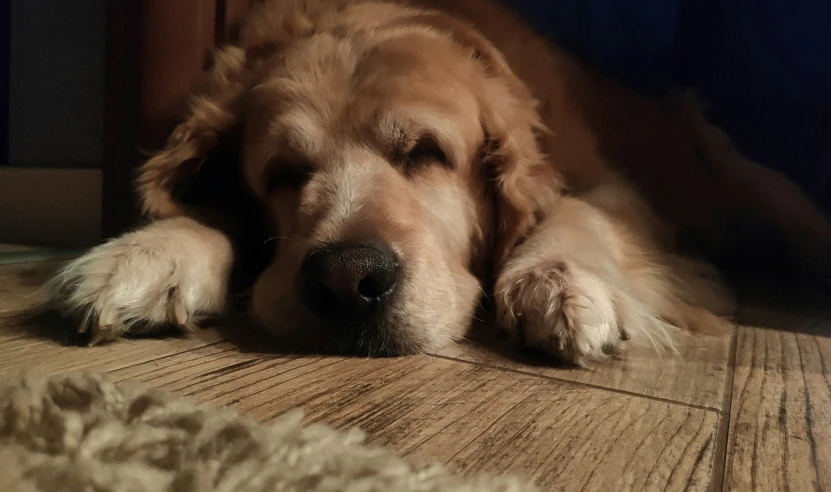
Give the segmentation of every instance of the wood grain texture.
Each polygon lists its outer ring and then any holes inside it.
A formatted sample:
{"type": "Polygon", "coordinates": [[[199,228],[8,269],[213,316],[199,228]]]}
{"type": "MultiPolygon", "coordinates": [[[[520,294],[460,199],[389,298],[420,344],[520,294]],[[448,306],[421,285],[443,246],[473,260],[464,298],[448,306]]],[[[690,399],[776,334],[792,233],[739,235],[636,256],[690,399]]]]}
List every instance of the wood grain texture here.
{"type": "Polygon", "coordinates": [[[63,262],[0,265],[0,378],[28,371],[48,374],[71,371],[107,371],[117,379],[133,379],[199,400],[232,407],[263,422],[299,405],[306,410],[307,420],[363,429],[372,441],[415,459],[439,460],[461,471],[515,472],[532,478],[546,490],[703,490],[712,486],[726,490],[831,490],[831,319],[821,293],[796,297],[814,307],[766,308],[764,300],[739,311],[735,365],[730,354],[730,337],[688,339],[678,355],[657,356],[651,351],[632,350],[626,359],[587,371],[558,367],[548,359],[517,355],[481,338],[432,355],[393,359],[281,355],[268,339],[236,320],[184,337],[123,340],[99,347],[87,348],[63,345],[55,319],[31,319],[14,315],[43,304],[41,285],[63,262]]]}
{"type": "Polygon", "coordinates": [[[0,360],[0,377],[12,377],[24,372],[31,372],[44,375],[72,372],[105,372],[119,368],[170,356],[215,343],[222,338],[216,330],[203,330],[187,337],[147,339],[128,339],[94,347],[65,346],[54,340],[44,339],[33,339],[26,336],[14,336],[2,329],[0,360]]]}
{"type": "Polygon", "coordinates": [[[440,351],[438,355],[547,377],[675,401],[722,411],[730,363],[731,336],[707,337],[682,336],[678,341],[678,353],[660,353],[649,347],[629,347],[624,358],[596,365],[588,370],[559,365],[549,357],[521,355],[506,347],[501,346],[486,334],[480,334],[472,341],[452,346],[440,351]]]}
{"type": "Polygon", "coordinates": [[[791,315],[767,310],[745,309],[740,314],[745,323],[739,327],[726,465],[725,490],[797,491],[831,490],[831,358],[831,322],[827,319],[791,315]]]}
{"type": "Polygon", "coordinates": [[[569,385],[474,364],[426,356],[391,359],[364,359],[329,357],[303,357],[242,353],[228,342],[113,371],[115,378],[137,380],[203,401],[230,406],[261,421],[268,421],[297,405],[305,409],[307,421],[324,422],[340,427],[359,427],[368,433],[370,440],[417,459],[439,460],[462,471],[515,472],[531,478],[548,490],[619,490],[666,488],[673,490],[705,490],[709,483],[718,414],[714,412],[655,400],[569,385]]]}

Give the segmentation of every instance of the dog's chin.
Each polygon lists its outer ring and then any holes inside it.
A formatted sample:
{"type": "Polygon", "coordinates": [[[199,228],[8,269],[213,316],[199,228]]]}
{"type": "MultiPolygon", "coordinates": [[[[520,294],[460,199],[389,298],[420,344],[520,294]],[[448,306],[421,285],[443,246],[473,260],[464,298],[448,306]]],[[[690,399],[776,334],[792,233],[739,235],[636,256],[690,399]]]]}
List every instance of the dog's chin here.
{"type": "Polygon", "coordinates": [[[274,339],[281,351],[301,354],[334,355],[369,357],[396,357],[420,354],[436,348],[430,342],[426,334],[419,334],[417,328],[393,324],[390,319],[379,319],[352,326],[335,327],[323,322],[311,313],[298,316],[296,310],[294,320],[288,320],[284,323],[269,323],[261,321],[254,315],[254,322],[274,339]]]}
{"type": "Polygon", "coordinates": [[[266,332],[276,339],[280,350],[298,354],[339,355],[365,357],[399,357],[424,353],[430,350],[430,345],[417,337],[410,337],[393,332],[383,327],[375,326],[357,326],[342,330],[336,330],[327,326],[314,326],[314,320],[297,326],[263,326],[266,332]]]}
{"type": "Polygon", "coordinates": [[[394,328],[388,320],[376,320],[353,326],[334,330],[330,328],[325,329],[329,332],[323,350],[327,353],[368,357],[393,357],[413,355],[425,352],[429,346],[424,341],[412,336],[411,328],[398,326],[394,328]]]}

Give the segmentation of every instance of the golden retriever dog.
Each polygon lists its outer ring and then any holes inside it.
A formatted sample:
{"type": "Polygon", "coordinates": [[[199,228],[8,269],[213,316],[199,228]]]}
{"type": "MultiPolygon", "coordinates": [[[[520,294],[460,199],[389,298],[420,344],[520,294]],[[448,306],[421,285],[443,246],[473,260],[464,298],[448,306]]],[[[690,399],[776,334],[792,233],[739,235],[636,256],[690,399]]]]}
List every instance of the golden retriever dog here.
{"type": "MultiPolygon", "coordinates": [[[[753,168],[753,179],[764,183],[768,174],[733,150],[727,138],[705,121],[693,97],[679,93],[659,100],[643,98],[606,79],[532,32],[516,15],[491,0],[424,1],[366,0],[268,0],[255,6],[235,45],[218,48],[183,118],[164,147],[141,167],[136,186],[150,224],[94,249],[62,270],[51,284],[53,297],[99,341],[173,325],[185,328],[226,309],[234,264],[251,253],[234,238],[262,217],[263,240],[275,250],[252,284],[249,310],[253,320],[287,346],[373,355],[401,355],[436,350],[466,336],[482,298],[492,299],[498,326],[519,342],[581,365],[618,353],[626,341],[671,348],[675,333],[716,331],[731,313],[731,300],[708,265],[677,253],[677,230],[709,231],[717,244],[719,214],[737,198],[715,182],[738,170],[753,168]],[[216,195],[238,184],[260,215],[233,213],[237,209],[184,200],[182,189],[200,184],[216,195]],[[208,180],[205,176],[216,171],[232,178],[208,180]]],[[[796,191],[800,222],[822,220],[796,191]]],[[[800,228],[788,217],[777,225],[800,228]]]]}

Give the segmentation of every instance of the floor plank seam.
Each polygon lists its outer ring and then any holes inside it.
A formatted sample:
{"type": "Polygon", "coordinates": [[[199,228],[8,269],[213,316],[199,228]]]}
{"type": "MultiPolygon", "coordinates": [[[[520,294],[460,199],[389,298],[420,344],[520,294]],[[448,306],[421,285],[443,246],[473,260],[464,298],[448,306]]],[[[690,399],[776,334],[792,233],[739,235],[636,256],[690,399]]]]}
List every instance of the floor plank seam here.
{"type": "Polygon", "coordinates": [[[638,393],[620,389],[607,387],[589,383],[576,381],[545,375],[525,372],[518,370],[494,365],[435,354],[428,354],[429,356],[442,359],[485,367],[498,370],[504,372],[551,381],[575,387],[594,389],[632,397],[642,398],[659,402],[683,406],[695,409],[714,412],[720,416],[723,414],[722,410],[710,406],[669,399],[651,395],[638,393]]]}
{"type": "MultiPolygon", "coordinates": [[[[804,394],[805,404],[804,417],[807,429],[807,439],[809,444],[810,456],[814,471],[817,488],[822,482],[822,478],[820,475],[820,463],[817,454],[817,443],[814,434],[812,413],[813,415],[813,406],[809,389],[810,385],[806,379],[806,375],[805,363],[803,357],[803,349],[797,341],[797,347],[799,359],[800,369],[803,384],[805,389],[804,394]]],[[[786,447],[785,457],[789,454],[786,447]]],[[[813,325],[815,321],[810,322],[813,325]]],[[[784,443],[787,445],[787,441],[784,443]]]]}
{"type": "Polygon", "coordinates": [[[732,406],[736,359],[737,357],[739,333],[739,322],[735,322],[733,331],[728,359],[728,373],[725,379],[725,387],[723,395],[723,411],[718,418],[720,418],[715,438],[716,440],[712,460],[713,477],[709,489],[713,492],[720,492],[724,490],[724,485],[726,481],[728,445],[732,413],[732,406]]]}
{"type": "Polygon", "coordinates": [[[212,342],[197,346],[177,352],[171,353],[158,357],[137,362],[123,366],[110,369],[106,371],[108,374],[133,368],[141,365],[155,362],[172,357],[202,349],[223,343],[229,342],[229,340],[217,340],[219,341],[212,342]]]}
{"type": "MultiPolygon", "coordinates": [[[[131,374],[129,379],[140,379],[144,381],[152,381],[158,377],[158,376],[148,379],[146,378],[155,372],[163,371],[167,369],[163,367],[152,367],[145,371],[131,374]]],[[[236,347],[229,347],[214,353],[201,355],[187,362],[191,362],[215,356],[220,356],[229,352],[236,350],[236,347]]],[[[130,366],[124,368],[116,369],[110,372],[113,374],[123,371],[128,371],[138,366],[130,366]]],[[[220,344],[225,342],[218,342],[215,344],[207,345],[197,348],[197,350],[220,344]]],[[[157,362],[161,359],[156,359],[146,362],[149,363],[157,362]]],[[[176,355],[186,354],[193,351],[187,351],[176,355]]],[[[145,361],[137,365],[144,365],[145,361]]],[[[162,357],[163,359],[168,357],[162,357]]]]}

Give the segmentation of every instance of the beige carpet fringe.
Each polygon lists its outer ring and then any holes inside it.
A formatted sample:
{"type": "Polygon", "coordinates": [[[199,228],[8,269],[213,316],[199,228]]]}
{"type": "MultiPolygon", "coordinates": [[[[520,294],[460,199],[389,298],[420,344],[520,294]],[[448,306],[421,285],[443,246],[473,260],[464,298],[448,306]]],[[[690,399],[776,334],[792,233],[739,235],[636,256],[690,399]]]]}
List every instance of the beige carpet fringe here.
{"type": "Polygon", "coordinates": [[[29,377],[0,382],[0,492],[106,492],[204,492],[329,491],[367,492],[374,491],[492,491],[515,492],[535,490],[517,478],[493,476],[463,477],[449,473],[444,467],[404,461],[386,449],[365,444],[363,434],[356,430],[340,432],[322,425],[301,425],[302,412],[292,411],[265,426],[230,410],[193,402],[132,383],[115,383],[101,375],[76,374],[49,378],[29,377]]]}

